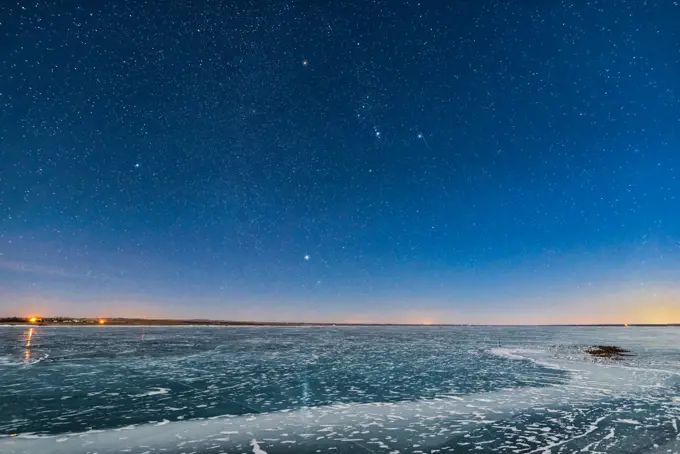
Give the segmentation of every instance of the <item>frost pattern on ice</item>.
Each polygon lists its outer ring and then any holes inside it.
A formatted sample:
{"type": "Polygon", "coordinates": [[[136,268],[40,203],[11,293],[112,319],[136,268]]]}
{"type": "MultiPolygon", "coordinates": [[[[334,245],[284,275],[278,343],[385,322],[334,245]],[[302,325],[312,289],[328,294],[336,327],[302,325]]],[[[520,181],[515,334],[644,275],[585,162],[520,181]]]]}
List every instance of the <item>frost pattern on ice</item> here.
{"type": "MultiPolygon", "coordinates": [[[[82,329],[47,329],[40,344],[51,360],[5,367],[0,375],[0,433],[19,433],[17,437],[0,439],[0,453],[105,453],[256,452],[277,453],[356,452],[392,453],[423,452],[675,452],[680,448],[679,418],[680,372],[677,330],[654,329],[653,334],[643,329],[527,328],[146,328],[143,341],[138,330],[119,329],[114,336],[92,340],[82,329]],[[592,360],[582,353],[582,346],[607,342],[645,353],[624,362],[592,360]],[[78,346],[81,338],[87,340],[87,348],[78,346]]],[[[20,331],[0,330],[0,355],[20,363],[22,351],[5,348],[20,331]]]]}

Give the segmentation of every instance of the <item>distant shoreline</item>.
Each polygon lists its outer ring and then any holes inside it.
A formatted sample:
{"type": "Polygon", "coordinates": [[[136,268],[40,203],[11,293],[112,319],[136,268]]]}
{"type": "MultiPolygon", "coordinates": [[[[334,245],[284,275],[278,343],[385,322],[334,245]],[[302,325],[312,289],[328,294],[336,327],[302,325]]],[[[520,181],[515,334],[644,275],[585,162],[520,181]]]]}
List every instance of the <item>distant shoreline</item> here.
{"type": "Polygon", "coordinates": [[[324,326],[328,327],[337,326],[354,326],[389,327],[412,326],[447,327],[493,327],[532,326],[557,327],[561,326],[586,327],[680,327],[680,323],[660,324],[552,324],[533,325],[511,324],[507,325],[491,324],[410,324],[388,323],[345,323],[315,322],[269,322],[247,321],[201,320],[118,318],[109,318],[105,319],[93,318],[49,317],[32,321],[28,318],[17,317],[0,318],[0,325],[9,326],[274,326],[279,327],[324,326]]]}

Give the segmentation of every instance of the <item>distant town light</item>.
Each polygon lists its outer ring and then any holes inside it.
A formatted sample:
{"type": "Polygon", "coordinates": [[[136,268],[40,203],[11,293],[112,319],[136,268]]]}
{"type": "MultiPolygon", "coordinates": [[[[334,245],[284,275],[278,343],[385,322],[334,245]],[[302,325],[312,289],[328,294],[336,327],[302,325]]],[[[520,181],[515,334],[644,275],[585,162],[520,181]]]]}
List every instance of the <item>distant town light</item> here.
{"type": "Polygon", "coordinates": [[[99,318],[98,323],[101,325],[105,324],[106,321],[104,319],[100,319],[99,318]]]}
{"type": "Polygon", "coordinates": [[[30,319],[29,317],[29,322],[32,323],[36,323],[38,320],[38,318],[36,317],[31,317],[30,319]]]}

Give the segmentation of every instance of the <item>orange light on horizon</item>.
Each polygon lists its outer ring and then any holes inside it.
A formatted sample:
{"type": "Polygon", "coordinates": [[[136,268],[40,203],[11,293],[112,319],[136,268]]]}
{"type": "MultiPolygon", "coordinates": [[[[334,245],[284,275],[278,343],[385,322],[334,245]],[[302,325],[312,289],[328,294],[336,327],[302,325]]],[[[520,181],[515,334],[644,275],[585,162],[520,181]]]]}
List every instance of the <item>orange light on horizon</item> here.
{"type": "Polygon", "coordinates": [[[29,320],[30,323],[36,323],[38,320],[38,318],[36,317],[30,317],[29,320]]]}
{"type": "Polygon", "coordinates": [[[101,325],[105,324],[106,321],[104,319],[100,319],[99,318],[98,323],[101,325]]]}

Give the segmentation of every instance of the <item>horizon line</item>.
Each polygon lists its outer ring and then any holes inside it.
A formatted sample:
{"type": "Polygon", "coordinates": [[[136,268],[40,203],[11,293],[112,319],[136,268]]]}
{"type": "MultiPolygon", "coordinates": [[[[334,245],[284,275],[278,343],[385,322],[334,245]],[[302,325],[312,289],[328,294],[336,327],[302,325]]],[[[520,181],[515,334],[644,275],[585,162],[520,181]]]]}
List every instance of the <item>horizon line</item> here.
{"type": "Polygon", "coordinates": [[[31,323],[29,319],[35,317],[41,320],[82,320],[98,322],[103,319],[107,324],[114,324],[118,321],[123,322],[154,322],[162,324],[161,322],[190,324],[197,323],[223,325],[284,326],[431,326],[435,327],[472,326],[497,326],[501,327],[524,326],[578,326],[582,327],[613,326],[625,327],[638,326],[680,326],[680,322],[662,323],[530,323],[526,324],[518,323],[410,323],[384,322],[324,322],[302,321],[272,321],[238,320],[196,318],[189,319],[181,318],[111,317],[88,317],[54,316],[42,317],[38,316],[1,316],[0,322],[31,323]]]}

